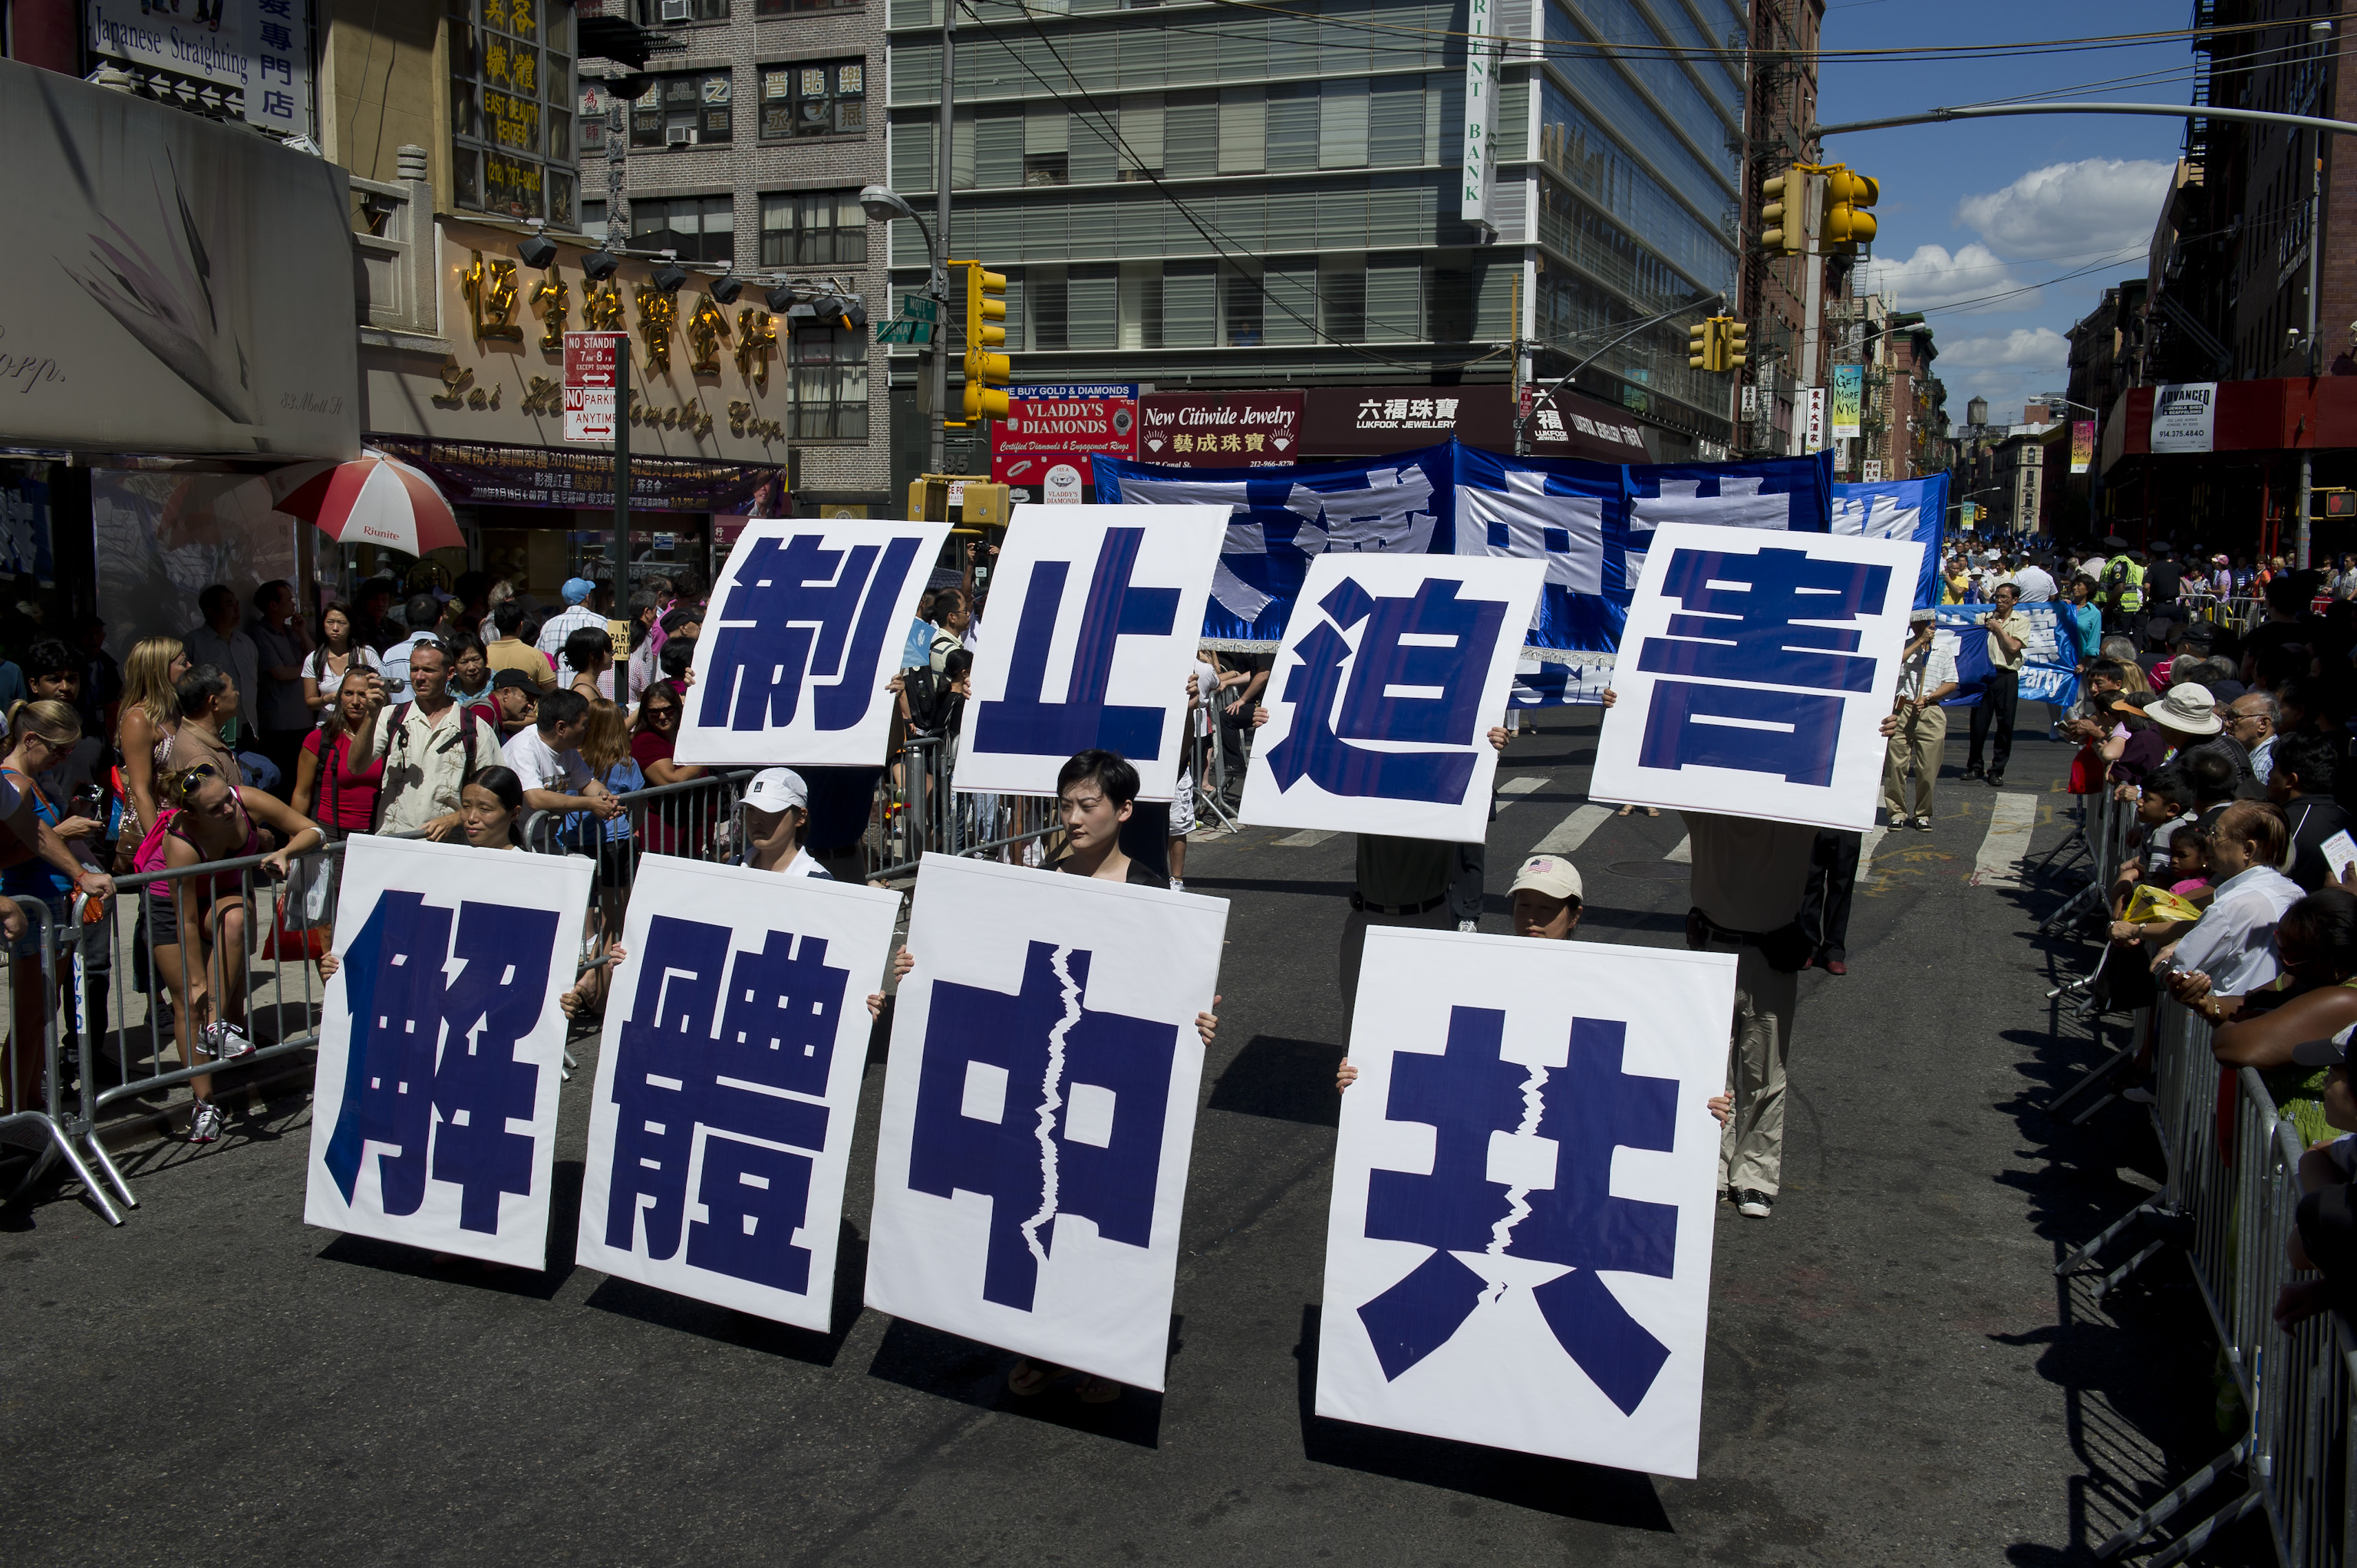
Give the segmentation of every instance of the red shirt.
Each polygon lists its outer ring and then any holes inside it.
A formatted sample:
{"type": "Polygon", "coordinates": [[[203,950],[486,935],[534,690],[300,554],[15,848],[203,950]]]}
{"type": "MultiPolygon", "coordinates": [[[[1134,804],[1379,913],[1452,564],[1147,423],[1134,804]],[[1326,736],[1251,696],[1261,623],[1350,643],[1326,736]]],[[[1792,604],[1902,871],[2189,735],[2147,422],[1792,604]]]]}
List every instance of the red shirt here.
{"type": "Polygon", "coordinates": [[[382,780],[384,759],[381,755],[368,768],[353,773],[347,767],[351,736],[339,734],[330,755],[321,756],[321,730],[314,729],[304,738],[302,749],[318,759],[313,816],[321,825],[364,832],[373,826],[374,812],[382,780]]]}

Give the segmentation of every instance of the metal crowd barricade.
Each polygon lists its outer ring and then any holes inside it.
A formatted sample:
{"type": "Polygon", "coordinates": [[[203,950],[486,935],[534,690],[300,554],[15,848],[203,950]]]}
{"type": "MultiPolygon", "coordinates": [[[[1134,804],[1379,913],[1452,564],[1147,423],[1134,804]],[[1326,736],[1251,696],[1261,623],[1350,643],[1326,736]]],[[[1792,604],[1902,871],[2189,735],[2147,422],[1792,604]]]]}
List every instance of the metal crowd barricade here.
{"type": "Polygon", "coordinates": [[[2241,1439],[2096,1547],[2098,1558],[2115,1557],[2176,1517],[2222,1480],[2239,1473],[2245,1483],[2240,1494],[2168,1541],[2148,1563],[2165,1568],[2202,1549],[2218,1530],[2255,1512],[2264,1512],[2280,1562],[2292,1565],[2357,1565],[2357,1516],[2352,1470],[2357,1453],[2357,1335],[2338,1313],[2324,1313],[2286,1332],[2273,1322],[2277,1294],[2298,1279],[2286,1247],[2303,1193],[2298,1168],[2304,1153],[2292,1122],[2281,1117],[2257,1071],[2223,1072],[2213,1058],[2209,1026],[2168,999],[2156,1013],[2156,1073],[2151,1117],[2168,1172],[2162,1189],[2057,1266],[2058,1275],[2073,1272],[2135,1223],[2157,1218],[2164,1231],[2102,1281],[2104,1290],[2169,1244],[2182,1246],[2251,1424],[2241,1439]],[[2231,1141],[2221,1146],[2220,1097],[2232,1085],[2231,1141]]]}
{"type": "Polygon", "coordinates": [[[126,1206],[136,1206],[119,1171],[91,1139],[87,1073],[79,1100],[70,1103],[63,1087],[67,1075],[59,1040],[64,1011],[59,993],[59,929],[47,904],[28,898],[7,900],[24,914],[37,959],[37,997],[23,996],[23,960],[13,958],[7,965],[6,1044],[0,1051],[0,1134],[30,1155],[13,1191],[4,1196],[11,1200],[31,1187],[61,1159],[110,1225],[124,1221],[75,1144],[79,1139],[90,1148],[92,1159],[126,1206]],[[39,1011],[33,1038],[20,1026],[28,1002],[39,1011]]]}

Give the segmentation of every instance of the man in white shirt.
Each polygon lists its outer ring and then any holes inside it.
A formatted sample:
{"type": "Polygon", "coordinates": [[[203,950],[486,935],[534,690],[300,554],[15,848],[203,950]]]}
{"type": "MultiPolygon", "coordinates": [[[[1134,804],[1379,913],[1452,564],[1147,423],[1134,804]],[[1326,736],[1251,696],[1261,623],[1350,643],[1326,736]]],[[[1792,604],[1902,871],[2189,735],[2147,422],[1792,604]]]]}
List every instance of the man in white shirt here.
{"type": "Polygon", "coordinates": [[[2011,577],[2018,591],[2021,603],[2048,603],[2057,596],[2058,588],[2055,580],[2042,566],[2032,561],[2024,564],[2011,577]]]}
{"type": "Polygon", "coordinates": [[[413,653],[425,642],[440,642],[436,631],[441,613],[441,601],[429,592],[413,596],[404,607],[404,616],[409,633],[384,651],[382,669],[388,702],[396,703],[411,697],[410,664],[413,653]]]}
{"type": "Polygon", "coordinates": [[[2301,887],[2276,869],[2289,843],[2284,815],[2272,802],[2242,800],[2227,808],[2216,820],[2209,843],[2211,874],[2217,885],[2210,907],[2170,951],[2170,990],[2183,1002],[2206,994],[2243,996],[2270,984],[2280,972],[2274,930],[2285,911],[2303,896],[2301,887]]]}
{"type": "Polygon", "coordinates": [[[555,660],[556,685],[568,687],[576,673],[562,656],[565,640],[574,630],[586,627],[605,629],[607,618],[596,606],[596,600],[605,590],[587,578],[577,577],[566,581],[562,590],[567,607],[546,619],[535,645],[541,652],[555,660]]]}
{"type": "Polygon", "coordinates": [[[1925,832],[1932,827],[1931,804],[1943,753],[1948,721],[1941,703],[1956,690],[1957,674],[1953,655],[1937,644],[1934,610],[1921,607],[1910,613],[1910,639],[1904,650],[1894,714],[1898,727],[1888,742],[1884,793],[1889,826],[1910,825],[1925,832]],[[1906,781],[1910,771],[1915,778],[1913,811],[1906,808],[1906,781]]]}
{"type": "Polygon", "coordinates": [[[440,643],[425,642],[408,650],[408,697],[383,706],[367,734],[357,737],[349,768],[362,772],[381,755],[386,762],[378,802],[376,831],[387,833],[418,832],[433,842],[445,842],[458,832],[460,792],[476,769],[492,760],[497,734],[447,694],[450,655],[440,643]]]}
{"type": "Polygon", "coordinates": [[[2227,732],[2246,750],[2254,775],[2262,786],[2270,781],[2279,709],[2275,697],[2265,692],[2252,692],[2232,701],[2225,717],[2227,732]]]}
{"type": "Polygon", "coordinates": [[[513,735],[503,748],[503,759],[522,782],[525,806],[532,811],[557,812],[589,811],[608,822],[626,809],[591,773],[577,749],[587,729],[588,699],[568,688],[547,693],[538,700],[536,725],[513,735]]]}

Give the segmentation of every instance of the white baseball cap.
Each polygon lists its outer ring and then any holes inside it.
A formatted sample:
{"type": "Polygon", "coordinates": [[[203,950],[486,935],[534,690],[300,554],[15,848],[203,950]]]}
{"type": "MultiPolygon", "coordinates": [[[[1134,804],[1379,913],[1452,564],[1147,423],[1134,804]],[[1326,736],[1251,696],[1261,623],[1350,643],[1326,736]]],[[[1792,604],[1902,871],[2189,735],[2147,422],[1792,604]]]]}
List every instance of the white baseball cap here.
{"type": "Polygon", "coordinates": [[[767,812],[780,812],[789,808],[808,810],[808,789],[800,774],[782,768],[773,768],[759,772],[748,783],[741,798],[741,804],[767,812]]]}
{"type": "Polygon", "coordinates": [[[1510,889],[1510,895],[1528,887],[1555,897],[1580,901],[1584,898],[1582,879],[1575,865],[1566,857],[1550,854],[1536,854],[1529,857],[1523,863],[1510,889]]]}

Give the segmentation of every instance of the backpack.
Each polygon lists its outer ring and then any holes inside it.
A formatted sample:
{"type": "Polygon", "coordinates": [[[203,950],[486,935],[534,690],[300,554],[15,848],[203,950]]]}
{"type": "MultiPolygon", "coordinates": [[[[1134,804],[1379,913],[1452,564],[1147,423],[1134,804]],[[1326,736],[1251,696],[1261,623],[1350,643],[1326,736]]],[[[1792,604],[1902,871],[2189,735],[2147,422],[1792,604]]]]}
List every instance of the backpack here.
{"type": "Polygon", "coordinates": [[[905,672],[904,686],[911,732],[929,736],[943,734],[960,702],[948,677],[939,671],[920,665],[905,672]]]}
{"type": "MultiPolygon", "coordinates": [[[[454,700],[460,714],[460,733],[462,754],[462,786],[473,778],[478,769],[478,732],[482,723],[470,705],[454,700]]],[[[388,762],[394,746],[406,746],[405,720],[414,703],[404,700],[392,710],[390,720],[391,730],[395,741],[386,748],[388,762]]]]}

